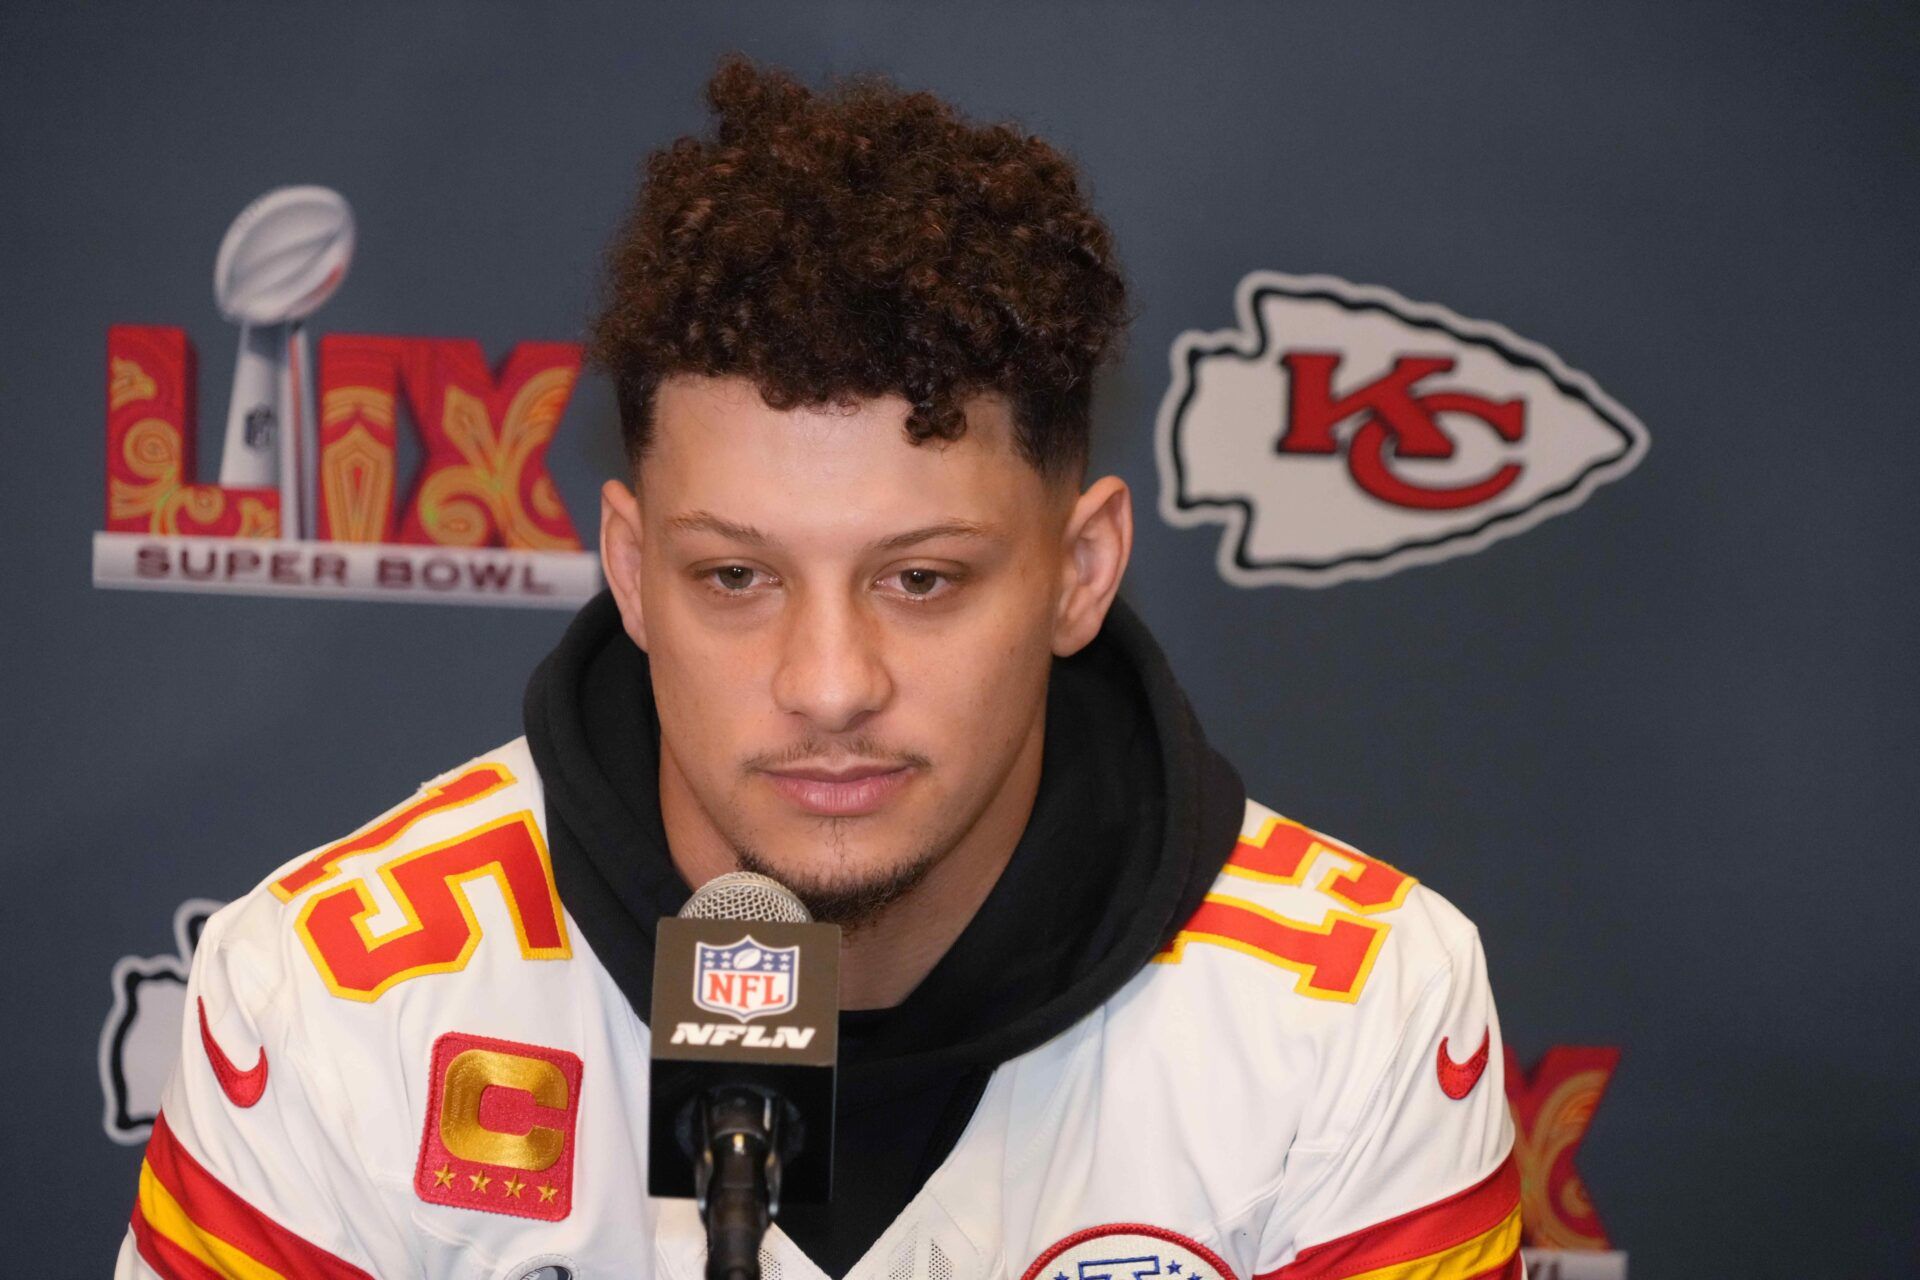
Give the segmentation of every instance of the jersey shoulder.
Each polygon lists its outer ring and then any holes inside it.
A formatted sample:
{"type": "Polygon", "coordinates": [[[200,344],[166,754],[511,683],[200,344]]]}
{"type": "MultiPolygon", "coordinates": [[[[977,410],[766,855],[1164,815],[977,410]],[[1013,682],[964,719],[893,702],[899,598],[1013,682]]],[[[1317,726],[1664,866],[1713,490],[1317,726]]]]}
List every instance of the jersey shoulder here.
{"type": "Polygon", "coordinates": [[[541,783],[523,739],[516,739],[421,783],[411,795],[355,829],[282,863],[252,890],[213,916],[202,939],[201,952],[244,962],[245,971],[296,996],[312,986],[337,999],[371,1005],[413,978],[464,970],[480,958],[503,907],[505,932],[533,951],[565,955],[570,948],[548,857],[541,783]]]}
{"type": "Polygon", "coordinates": [[[574,1213],[575,1132],[593,1105],[599,1132],[630,1126],[626,1100],[644,1096],[644,1030],[561,906],[549,857],[542,785],[524,740],[515,740],[439,775],[360,827],[281,865],[256,888],[209,920],[190,971],[181,1060],[162,1103],[170,1135],[264,1214],[328,1248],[358,1231],[377,1274],[424,1274],[420,1250],[460,1253],[461,1262],[435,1274],[472,1274],[475,1259],[518,1248],[522,1233],[574,1213]],[[366,1229],[301,1201],[301,1189],[323,1183],[333,1202],[365,1209],[366,1229]]]}
{"type": "Polygon", "coordinates": [[[1485,990],[1474,925],[1403,868],[1250,801],[1235,849],[1203,901],[1158,954],[1110,1003],[1089,1039],[1099,1049],[1088,1057],[1105,1097],[1130,1099],[1124,1120],[1135,1140],[1147,1135],[1164,1158],[1201,1164],[1220,1203],[1278,1203],[1290,1178],[1306,1178],[1378,1125],[1382,1108],[1406,1111],[1441,1095],[1427,1039],[1463,990],[1485,990]]]}
{"type": "Polygon", "coordinates": [[[462,1025],[476,1020],[511,1031],[522,1008],[536,1024],[541,1010],[566,1001],[568,986],[579,982],[575,931],[560,902],[548,852],[541,781],[523,739],[516,739],[424,782],[409,797],[345,835],[291,859],[209,921],[194,960],[197,990],[215,1024],[239,1018],[246,1036],[283,1045],[286,1056],[341,1067],[356,1054],[388,1052],[396,1036],[424,1025],[462,1025]]]}
{"type": "Polygon", "coordinates": [[[1340,1022],[1394,1020],[1475,936],[1474,926],[1447,900],[1400,867],[1249,800],[1239,840],[1202,903],[1155,960],[1231,997],[1243,992],[1270,1002],[1278,988],[1300,998],[1304,1009],[1345,1006],[1359,1013],[1340,1022]]]}
{"type": "Polygon", "coordinates": [[[1285,1142],[1331,1138],[1365,1101],[1365,1089],[1392,1064],[1410,1024],[1442,1002],[1456,986],[1483,983],[1476,929],[1458,910],[1408,871],[1250,800],[1238,844],[1202,903],[1109,1012],[1113,1025],[1127,1041],[1168,1059],[1154,1070],[1182,1091],[1208,1092],[1223,1101],[1223,1117],[1253,1104],[1283,1125],[1285,1142]]]}

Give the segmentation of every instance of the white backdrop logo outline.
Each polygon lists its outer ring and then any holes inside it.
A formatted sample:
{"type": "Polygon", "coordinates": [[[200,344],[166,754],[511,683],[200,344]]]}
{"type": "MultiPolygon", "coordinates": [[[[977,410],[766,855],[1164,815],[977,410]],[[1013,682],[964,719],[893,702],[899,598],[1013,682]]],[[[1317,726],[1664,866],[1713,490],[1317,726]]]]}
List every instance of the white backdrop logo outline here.
{"type": "Polygon", "coordinates": [[[1466,319],[1437,304],[1415,303],[1384,287],[1356,285],[1338,277],[1255,271],[1236,288],[1236,329],[1182,332],[1170,350],[1172,378],[1155,423],[1161,515],[1172,526],[1224,525],[1215,561],[1224,580],[1236,586],[1321,586],[1385,576],[1404,568],[1470,554],[1580,506],[1596,489],[1632,471],[1648,449],[1648,432],[1634,415],[1550,350],[1491,322],[1466,319]],[[1369,410],[1368,393],[1399,408],[1434,446],[1423,452],[1369,410]],[[1295,422],[1291,413],[1310,391],[1332,410],[1318,423],[1295,422]],[[1397,491],[1413,495],[1456,504],[1422,509],[1379,496],[1397,491]],[[1301,377],[1310,359],[1320,384],[1310,388],[1301,377]],[[1301,440],[1310,430],[1323,438],[1316,449],[1301,440]]]}
{"type": "Polygon", "coordinates": [[[123,1145],[145,1144],[159,1109],[162,1092],[180,1056],[188,974],[199,937],[208,919],[226,903],[214,899],[191,898],[177,906],[172,920],[176,954],[148,957],[128,954],[116,961],[111,977],[113,1003],[102,1026],[96,1057],[103,1098],[103,1130],[110,1139],[123,1145]]]}

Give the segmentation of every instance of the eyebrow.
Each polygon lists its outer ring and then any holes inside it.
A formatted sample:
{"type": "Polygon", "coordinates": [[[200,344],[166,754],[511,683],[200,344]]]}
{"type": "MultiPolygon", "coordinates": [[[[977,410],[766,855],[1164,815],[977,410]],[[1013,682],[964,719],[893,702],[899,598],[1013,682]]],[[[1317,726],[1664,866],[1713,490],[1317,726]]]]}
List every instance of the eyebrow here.
{"type": "MultiPolygon", "coordinates": [[[[940,538],[956,538],[993,541],[999,536],[991,526],[964,520],[950,520],[886,536],[870,544],[869,550],[884,551],[898,550],[940,538]]],[[[736,522],[706,511],[693,511],[669,518],[668,528],[678,531],[712,533],[754,546],[769,547],[776,545],[777,540],[753,526],[736,522]]]]}
{"type": "Polygon", "coordinates": [[[705,511],[694,511],[673,517],[666,522],[669,529],[687,532],[708,532],[757,546],[771,546],[774,540],[768,535],[750,525],[741,524],[705,511]]]}

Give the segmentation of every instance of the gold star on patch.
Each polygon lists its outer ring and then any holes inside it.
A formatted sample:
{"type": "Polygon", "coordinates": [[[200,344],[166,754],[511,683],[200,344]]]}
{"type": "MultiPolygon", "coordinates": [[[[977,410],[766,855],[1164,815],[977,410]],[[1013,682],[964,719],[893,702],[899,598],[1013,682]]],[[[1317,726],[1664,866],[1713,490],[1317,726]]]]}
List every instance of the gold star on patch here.
{"type": "Polygon", "coordinates": [[[526,1184],[511,1175],[503,1185],[504,1193],[515,1198],[519,1197],[526,1184]]]}
{"type": "Polygon", "coordinates": [[[468,1175],[473,1188],[477,1192],[484,1193],[491,1181],[491,1176],[478,1173],[468,1175]]]}
{"type": "Polygon", "coordinates": [[[444,1165],[434,1172],[437,1187],[451,1187],[454,1177],[454,1173],[448,1165],[444,1165]]]}
{"type": "Polygon", "coordinates": [[[557,1193],[558,1188],[544,1184],[538,1188],[540,1195],[540,1203],[547,1203],[553,1201],[557,1193]]]}

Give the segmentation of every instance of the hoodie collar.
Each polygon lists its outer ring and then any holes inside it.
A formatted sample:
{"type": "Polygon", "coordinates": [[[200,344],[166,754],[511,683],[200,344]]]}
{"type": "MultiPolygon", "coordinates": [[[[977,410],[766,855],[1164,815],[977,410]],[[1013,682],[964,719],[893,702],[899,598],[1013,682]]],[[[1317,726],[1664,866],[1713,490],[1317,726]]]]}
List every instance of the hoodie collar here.
{"type": "MultiPolygon", "coordinates": [[[[954,945],[906,1000],[865,1027],[855,1068],[883,1090],[885,1078],[908,1082],[930,1071],[996,1065],[1040,1045],[1095,1010],[1141,969],[1195,909],[1238,838],[1245,794],[1235,770],[1208,745],[1157,644],[1133,611],[1117,600],[1096,640],[1071,658],[1056,660],[1049,686],[1041,781],[1030,821],[1001,878],[954,945]]],[[[648,1018],[656,920],[677,913],[690,895],[670,859],[657,794],[659,729],[646,655],[625,635],[609,592],[601,592],[580,613],[529,682],[524,705],[526,735],[544,786],[551,852],[560,898],[641,1020],[648,1018]]]]}

